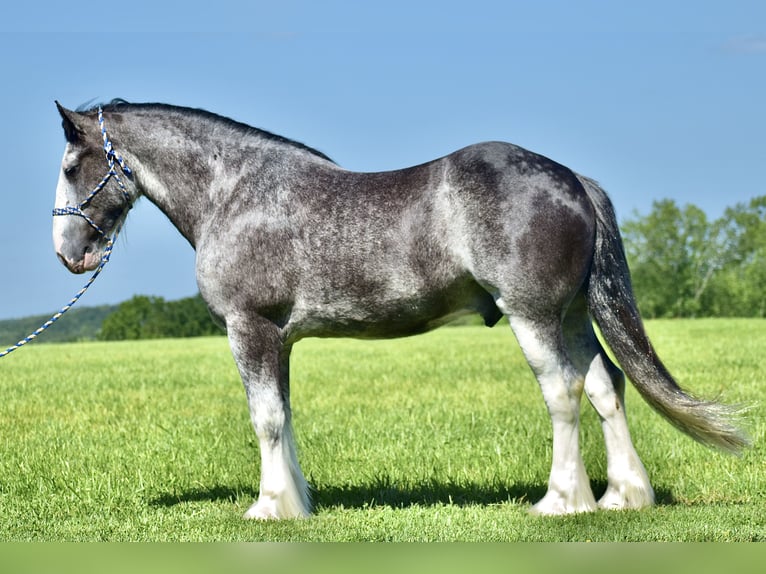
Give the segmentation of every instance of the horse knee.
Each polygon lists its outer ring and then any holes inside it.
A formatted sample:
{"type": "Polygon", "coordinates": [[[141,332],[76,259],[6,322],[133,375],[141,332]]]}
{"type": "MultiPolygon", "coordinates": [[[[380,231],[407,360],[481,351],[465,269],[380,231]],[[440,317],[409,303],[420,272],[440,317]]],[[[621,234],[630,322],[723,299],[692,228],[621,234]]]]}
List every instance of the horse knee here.
{"type": "Polygon", "coordinates": [[[599,353],[590,364],[585,379],[585,393],[590,402],[602,417],[608,417],[623,408],[623,400],[625,385],[624,374],[603,355],[599,353]]]}

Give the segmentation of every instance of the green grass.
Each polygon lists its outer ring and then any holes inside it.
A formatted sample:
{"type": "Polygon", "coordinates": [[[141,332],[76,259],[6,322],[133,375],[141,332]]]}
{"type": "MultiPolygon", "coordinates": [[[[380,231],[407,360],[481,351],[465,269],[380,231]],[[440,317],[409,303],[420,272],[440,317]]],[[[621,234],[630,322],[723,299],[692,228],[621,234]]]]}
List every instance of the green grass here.
{"type": "MultiPolygon", "coordinates": [[[[292,392],[295,428],[303,469],[313,487],[317,513],[310,519],[260,523],[239,518],[257,496],[258,452],[241,385],[224,338],[29,346],[1,360],[0,422],[0,540],[91,541],[453,541],[745,541],[766,539],[766,467],[762,405],[752,411],[753,448],[739,458],[708,451],[677,432],[646,406],[630,387],[627,400],[633,436],[659,498],[654,509],[546,518],[529,516],[528,506],[545,492],[551,449],[550,425],[538,388],[507,326],[493,329],[466,326],[442,329],[420,337],[388,341],[308,340],[297,344],[293,357],[292,392]]],[[[647,326],[662,357],[684,386],[703,396],[723,395],[728,402],[764,403],[766,321],[753,320],[652,321],[647,326]]],[[[605,489],[604,445],[596,415],[584,401],[582,438],[585,461],[597,496],[605,489]]]]}

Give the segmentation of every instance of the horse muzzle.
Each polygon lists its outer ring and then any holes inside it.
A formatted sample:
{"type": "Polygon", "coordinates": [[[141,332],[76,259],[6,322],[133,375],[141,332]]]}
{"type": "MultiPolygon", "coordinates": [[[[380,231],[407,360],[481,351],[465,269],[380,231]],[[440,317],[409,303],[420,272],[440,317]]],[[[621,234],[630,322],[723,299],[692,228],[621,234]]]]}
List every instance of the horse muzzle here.
{"type": "Polygon", "coordinates": [[[79,257],[69,257],[60,251],[57,251],[57,257],[67,268],[71,273],[79,274],[96,269],[100,263],[101,259],[100,254],[94,250],[90,246],[85,248],[79,257]]]}

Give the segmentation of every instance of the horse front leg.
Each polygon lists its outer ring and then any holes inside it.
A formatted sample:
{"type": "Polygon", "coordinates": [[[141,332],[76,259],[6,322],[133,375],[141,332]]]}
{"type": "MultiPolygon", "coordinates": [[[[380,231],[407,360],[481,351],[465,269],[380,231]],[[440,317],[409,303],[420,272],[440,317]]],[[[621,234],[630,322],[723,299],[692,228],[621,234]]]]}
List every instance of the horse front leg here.
{"type": "Polygon", "coordinates": [[[310,514],[311,508],[307,484],[298,463],[292,431],[289,392],[289,361],[291,346],[283,343],[278,328],[268,321],[258,320],[242,325],[227,323],[227,327],[231,348],[245,387],[252,423],[259,441],[261,464],[261,473],[259,497],[243,516],[249,519],[275,519],[304,517],[310,514]]]}

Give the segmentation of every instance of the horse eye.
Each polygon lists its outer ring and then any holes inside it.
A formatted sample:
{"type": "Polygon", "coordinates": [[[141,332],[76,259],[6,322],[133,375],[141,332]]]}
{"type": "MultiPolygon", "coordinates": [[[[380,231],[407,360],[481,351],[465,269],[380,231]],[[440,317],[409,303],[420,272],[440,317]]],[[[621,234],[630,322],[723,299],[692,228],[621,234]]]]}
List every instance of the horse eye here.
{"type": "Polygon", "coordinates": [[[71,177],[75,175],[78,169],[78,165],[74,165],[64,169],[64,173],[67,177],[71,177]]]}

